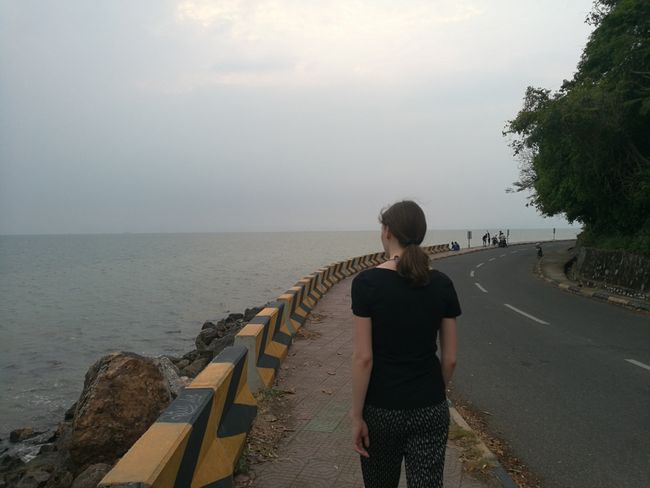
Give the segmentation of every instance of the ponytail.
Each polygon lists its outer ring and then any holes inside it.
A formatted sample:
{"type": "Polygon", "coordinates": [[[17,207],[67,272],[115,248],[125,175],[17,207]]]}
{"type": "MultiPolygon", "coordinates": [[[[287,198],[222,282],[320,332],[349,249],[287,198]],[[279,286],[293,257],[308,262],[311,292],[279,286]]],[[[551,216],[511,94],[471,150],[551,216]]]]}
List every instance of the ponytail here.
{"type": "Polygon", "coordinates": [[[418,245],[414,244],[410,244],[405,247],[404,251],[397,262],[397,270],[398,274],[406,278],[410,285],[414,287],[420,287],[428,284],[430,279],[429,268],[430,258],[423,249],[418,245]]]}

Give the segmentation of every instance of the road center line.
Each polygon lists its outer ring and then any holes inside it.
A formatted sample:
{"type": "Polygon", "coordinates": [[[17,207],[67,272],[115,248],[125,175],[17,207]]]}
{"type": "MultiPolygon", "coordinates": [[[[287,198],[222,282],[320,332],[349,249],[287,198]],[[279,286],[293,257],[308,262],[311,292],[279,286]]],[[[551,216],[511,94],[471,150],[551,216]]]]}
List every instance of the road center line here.
{"type": "Polygon", "coordinates": [[[480,283],[475,282],[475,284],[482,292],[487,293],[489,292],[484,288],[484,287],[479,284],[480,283]]]}
{"type": "Polygon", "coordinates": [[[626,359],[624,360],[632,364],[650,371],[650,366],[643,363],[635,360],[633,359],[626,359]]]}
{"type": "Polygon", "coordinates": [[[493,257],[489,259],[489,261],[493,261],[497,258],[493,257]]]}
{"type": "Polygon", "coordinates": [[[470,272],[470,277],[474,277],[475,273],[474,269],[473,271],[472,269],[470,272]]]}
{"type": "Polygon", "coordinates": [[[505,306],[514,311],[534,321],[544,325],[550,325],[549,323],[540,319],[521,310],[511,305],[506,303],[505,306]]]}
{"type": "Polygon", "coordinates": [[[478,264],[477,263],[476,268],[479,268],[485,264],[483,262],[478,264]]]}
{"type": "Polygon", "coordinates": [[[518,251],[519,250],[515,250],[511,251],[511,254],[517,253],[518,251]]]}

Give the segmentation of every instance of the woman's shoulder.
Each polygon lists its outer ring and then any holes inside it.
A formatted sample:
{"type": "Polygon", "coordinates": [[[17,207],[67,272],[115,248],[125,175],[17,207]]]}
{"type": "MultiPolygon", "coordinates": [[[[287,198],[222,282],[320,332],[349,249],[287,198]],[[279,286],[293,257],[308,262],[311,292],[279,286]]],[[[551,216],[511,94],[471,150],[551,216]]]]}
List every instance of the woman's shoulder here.
{"type": "Polygon", "coordinates": [[[451,278],[444,273],[436,269],[430,269],[431,283],[434,284],[438,284],[442,285],[453,284],[451,278]]]}

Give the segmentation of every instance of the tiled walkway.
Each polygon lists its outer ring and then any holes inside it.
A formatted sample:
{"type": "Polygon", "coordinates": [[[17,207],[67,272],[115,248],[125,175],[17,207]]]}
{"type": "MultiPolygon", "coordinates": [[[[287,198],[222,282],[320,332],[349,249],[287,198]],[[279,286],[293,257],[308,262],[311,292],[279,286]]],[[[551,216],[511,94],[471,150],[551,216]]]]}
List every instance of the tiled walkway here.
{"type": "MultiPolygon", "coordinates": [[[[281,443],[277,460],[252,466],[255,476],[254,486],[258,488],[315,488],[326,487],[349,488],[363,488],[359,458],[352,449],[349,416],[351,393],[352,317],[350,309],[350,291],[351,279],[346,279],[333,287],[321,300],[312,312],[311,318],[303,329],[302,337],[297,338],[283,364],[276,387],[283,390],[295,390],[295,394],[285,395],[291,416],[288,422],[292,432],[281,443]]],[[[481,488],[485,485],[463,473],[456,448],[448,445],[445,470],[445,488],[481,488]]],[[[403,469],[400,487],[406,487],[403,469]]]]}

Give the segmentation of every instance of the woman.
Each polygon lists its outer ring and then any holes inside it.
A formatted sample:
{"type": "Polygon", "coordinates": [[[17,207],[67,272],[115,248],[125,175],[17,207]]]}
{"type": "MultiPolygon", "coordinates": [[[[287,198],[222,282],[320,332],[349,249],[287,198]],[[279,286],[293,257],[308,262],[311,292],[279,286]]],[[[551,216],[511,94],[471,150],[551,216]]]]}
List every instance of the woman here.
{"type": "Polygon", "coordinates": [[[382,244],[388,260],[384,263],[359,273],[352,282],[352,308],[354,315],[353,394],[351,415],[354,447],[360,456],[365,488],[396,488],[399,482],[402,459],[405,461],[408,488],[442,487],[445,449],[448,435],[449,413],[445,395],[445,386],[450,380],[456,364],[456,318],[461,312],[454,286],[447,275],[429,268],[429,257],[419,246],[426,234],[426,221],[422,209],[413,201],[402,201],[395,204],[380,214],[382,244]],[[440,340],[440,361],[436,355],[436,338],[440,340]]]}

